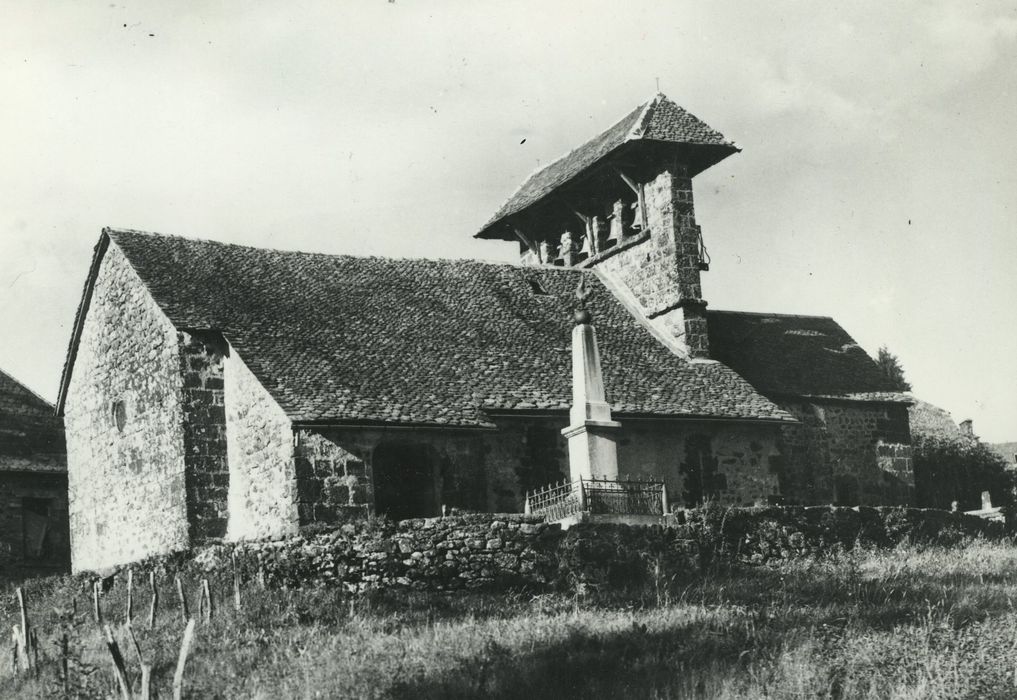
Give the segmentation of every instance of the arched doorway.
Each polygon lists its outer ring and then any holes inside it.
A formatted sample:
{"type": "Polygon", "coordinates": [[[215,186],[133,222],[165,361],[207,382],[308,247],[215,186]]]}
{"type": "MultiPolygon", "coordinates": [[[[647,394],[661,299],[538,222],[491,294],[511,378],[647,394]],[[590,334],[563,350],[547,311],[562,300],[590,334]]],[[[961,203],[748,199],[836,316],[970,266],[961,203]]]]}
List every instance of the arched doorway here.
{"type": "Polygon", "coordinates": [[[374,451],[372,462],[374,489],[375,512],[395,520],[424,517],[432,517],[440,514],[439,491],[437,484],[436,461],[430,447],[425,444],[380,444],[374,451]]]}

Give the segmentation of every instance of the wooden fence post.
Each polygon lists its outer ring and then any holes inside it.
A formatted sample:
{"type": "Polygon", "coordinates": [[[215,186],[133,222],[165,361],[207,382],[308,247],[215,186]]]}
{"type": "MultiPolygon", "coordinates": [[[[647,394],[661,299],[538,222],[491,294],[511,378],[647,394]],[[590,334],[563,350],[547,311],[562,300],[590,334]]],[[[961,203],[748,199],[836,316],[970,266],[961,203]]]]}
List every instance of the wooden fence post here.
{"type": "Polygon", "coordinates": [[[22,656],[24,668],[28,670],[32,668],[32,659],[30,654],[31,636],[32,630],[29,624],[27,609],[24,592],[21,587],[17,587],[15,592],[18,603],[21,622],[19,640],[20,641],[19,650],[22,656]]]}
{"type": "Polygon", "coordinates": [[[144,665],[144,661],[139,644],[134,633],[132,624],[129,621],[125,626],[128,632],[131,642],[140,664],[144,665]]]}
{"type": "Polygon", "coordinates": [[[203,619],[206,622],[210,622],[213,615],[213,602],[209,584],[207,578],[202,578],[200,586],[200,606],[203,619]]]}
{"type": "Polygon", "coordinates": [[[148,623],[150,629],[154,628],[156,619],[159,595],[155,580],[155,571],[149,571],[149,584],[151,591],[151,600],[148,623]]]}
{"type": "Polygon", "coordinates": [[[68,637],[66,632],[63,632],[61,640],[61,663],[62,679],[64,694],[65,697],[69,696],[69,662],[68,637]]]}
{"type": "Polygon", "coordinates": [[[141,691],[140,700],[151,700],[151,665],[142,663],[141,668],[141,691]]]}
{"type": "Polygon", "coordinates": [[[233,582],[233,588],[234,606],[235,610],[239,612],[242,607],[240,584],[240,576],[237,563],[237,556],[235,548],[231,554],[233,582]]]}
{"type": "Polygon", "coordinates": [[[107,646],[112,658],[116,678],[120,689],[120,693],[122,700],[131,700],[132,694],[123,657],[109,625],[107,623],[104,628],[107,646]]]}
{"type": "Polygon", "coordinates": [[[189,615],[186,597],[184,591],[182,582],[178,574],[175,578],[175,582],[182,618],[185,623],[189,620],[189,615]]]}
{"type": "Polygon", "coordinates": [[[126,619],[129,624],[133,620],[133,569],[128,569],[127,576],[126,608],[126,619]]]}
{"type": "Polygon", "coordinates": [[[39,645],[37,631],[33,627],[30,635],[31,657],[31,664],[34,671],[35,678],[39,678],[39,651],[38,647],[39,645]]]}
{"type": "Polygon", "coordinates": [[[173,682],[173,694],[174,700],[182,700],[183,681],[185,665],[194,634],[195,620],[191,619],[187,622],[179,654],[173,682]]]}
{"type": "Polygon", "coordinates": [[[12,625],[12,671],[14,676],[18,675],[19,669],[20,637],[18,625],[12,625]]]}
{"type": "Polygon", "coordinates": [[[93,613],[96,624],[102,624],[102,616],[99,598],[100,598],[101,582],[98,580],[93,581],[93,613]]]}

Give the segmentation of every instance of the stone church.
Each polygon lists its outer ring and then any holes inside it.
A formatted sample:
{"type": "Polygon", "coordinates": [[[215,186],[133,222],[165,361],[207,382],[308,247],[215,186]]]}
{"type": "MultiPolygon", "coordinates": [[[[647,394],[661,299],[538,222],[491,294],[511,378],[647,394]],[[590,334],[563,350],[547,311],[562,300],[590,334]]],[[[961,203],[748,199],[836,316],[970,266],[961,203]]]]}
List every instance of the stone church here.
{"type": "Polygon", "coordinates": [[[73,567],[77,570],[110,566],[214,538],[241,539],[291,534],[307,526],[375,513],[397,518],[438,515],[445,506],[484,511],[521,511],[526,493],[570,475],[566,436],[574,386],[569,338],[579,303],[593,316],[620,477],[663,481],[673,507],[703,503],[906,503],[913,492],[906,398],[892,392],[871,358],[830,318],[708,311],[699,279],[710,266],[693,207],[692,178],[738,150],[720,134],[660,94],[584,145],[532,175],[476,235],[519,246],[521,264],[349,257],[262,249],[134,231],[105,229],[99,238],[73,329],[58,401],[67,434],[73,567]]]}

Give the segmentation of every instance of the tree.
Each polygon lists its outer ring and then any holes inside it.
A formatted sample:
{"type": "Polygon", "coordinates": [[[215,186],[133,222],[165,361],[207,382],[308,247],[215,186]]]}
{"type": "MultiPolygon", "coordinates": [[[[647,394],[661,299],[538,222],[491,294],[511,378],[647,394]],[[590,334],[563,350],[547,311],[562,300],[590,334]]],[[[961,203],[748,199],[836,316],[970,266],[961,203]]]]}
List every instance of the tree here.
{"type": "Polygon", "coordinates": [[[912,387],[905,378],[903,369],[897,356],[890,352],[886,346],[881,346],[878,352],[877,363],[883,373],[892,384],[895,389],[899,391],[910,391],[912,387]]]}
{"type": "Polygon", "coordinates": [[[917,505],[924,507],[949,509],[952,502],[957,501],[960,510],[974,510],[981,506],[981,491],[989,491],[994,506],[1007,506],[1014,502],[1014,472],[1009,469],[1005,459],[988,446],[974,438],[958,436],[915,434],[913,438],[913,458],[917,505]]]}

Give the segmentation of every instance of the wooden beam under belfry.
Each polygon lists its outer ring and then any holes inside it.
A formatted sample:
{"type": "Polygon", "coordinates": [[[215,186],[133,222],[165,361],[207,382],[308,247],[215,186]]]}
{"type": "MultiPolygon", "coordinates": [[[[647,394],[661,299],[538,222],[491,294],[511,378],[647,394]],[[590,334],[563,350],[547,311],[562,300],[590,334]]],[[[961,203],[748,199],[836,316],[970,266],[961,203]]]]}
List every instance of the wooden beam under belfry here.
{"type": "Polygon", "coordinates": [[[598,241],[596,239],[596,233],[593,226],[593,218],[582,213],[568,202],[562,199],[562,203],[584,224],[587,239],[590,245],[591,255],[596,255],[599,251],[598,241]]]}
{"type": "Polygon", "coordinates": [[[620,177],[630,188],[637,196],[638,207],[640,215],[640,222],[642,230],[647,230],[647,219],[644,194],[644,185],[637,182],[615,166],[614,169],[620,177]]]}
{"type": "Polygon", "coordinates": [[[545,262],[541,257],[539,246],[517,227],[513,226],[512,228],[515,234],[523,244],[527,246],[534,255],[539,263],[543,264],[545,262]]]}

